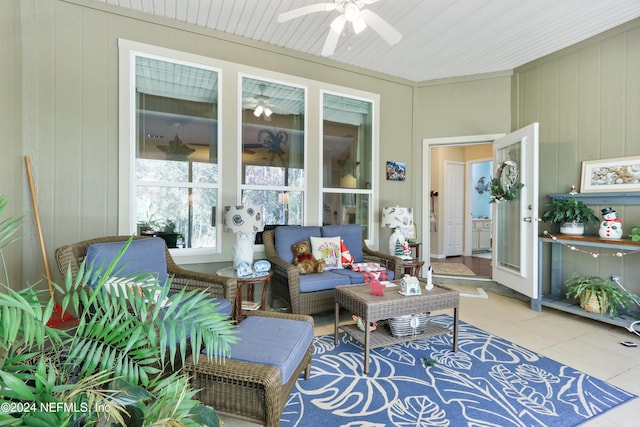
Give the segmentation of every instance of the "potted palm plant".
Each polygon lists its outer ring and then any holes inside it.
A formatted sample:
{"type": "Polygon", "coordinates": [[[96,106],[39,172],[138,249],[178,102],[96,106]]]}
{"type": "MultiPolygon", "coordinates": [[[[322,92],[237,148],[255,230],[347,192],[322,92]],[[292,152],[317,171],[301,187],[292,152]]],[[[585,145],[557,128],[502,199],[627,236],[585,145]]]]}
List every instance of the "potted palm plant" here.
{"type": "MultiPolygon", "coordinates": [[[[200,403],[187,378],[178,366],[182,366],[189,350],[197,358],[204,347],[215,359],[228,356],[230,343],[237,341],[232,323],[224,315],[215,313],[215,305],[201,294],[185,291],[168,296],[169,286],[161,286],[150,274],[130,278],[136,282],[145,281],[149,286],[137,288],[131,292],[109,292],[106,285],[128,243],[104,271],[93,288],[85,284],[102,268],[82,264],[74,281],[69,270],[62,285],[52,284],[63,296],[63,313],[70,307],[78,316],[78,326],[69,330],[51,328],[46,324],[53,312],[55,302],[49,293],[28,285],[17,291],[4,280],[0,280],[0,400],[4,410],[0,412],[0,425],[84,426],[93,425],[119,425],[126,426],[161,425],[191,426],[208,425],[217,426],[221,423],[213,409],[200,403]],[[170,310],[180,311],[180,316],[170,316],[170,310]]],[[[18,237],[22,218],[13,217],[0,221],[0,263],[4,265],[3,250],[18,237]]],[[[0,195],[0,215],[6,205],[6,198],[0,195]]]]}
{"type": "Polygon", "coordinates": [[[631,300],[629,293],[620,288],[616,283],[609,279],[605,279],[597,276],[587,276],[574,273],[569,279],[564,282],[566,289],[566,298],[579,299],[580,303],[580,307],[589,312],[604,314],[608,312],[610,317],[616,317],[618,314],[618,307],[626,308],[631,300]]]}
{"type": "Polygon", "coordinates": [[[594,211],[575,197],[554,199],[546,204],[547,208],[542,215],[542,221],[547,222],[556,223],[560,225],[560,233],[572,235],[580,235],[584,234],[584,227],[590,223],[598,223],[599,220],[594,211]]]}

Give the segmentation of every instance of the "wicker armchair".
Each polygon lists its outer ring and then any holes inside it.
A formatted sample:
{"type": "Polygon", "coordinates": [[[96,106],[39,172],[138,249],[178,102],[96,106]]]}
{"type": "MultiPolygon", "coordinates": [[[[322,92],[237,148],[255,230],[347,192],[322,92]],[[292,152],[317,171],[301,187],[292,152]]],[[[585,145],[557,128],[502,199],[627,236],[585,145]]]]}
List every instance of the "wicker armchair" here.
{"type": "MultiPolygon", "coordinates": [[[[190,291],[206,291],[209,296],[217,298],[224,298],[230,301],[235,308],[236,290],[236,279],[191,271],[179,267],[174,261],[168,249],[165,244],[166,263],[168,276],[173,277],[171,284],[171,290],[179,291],[183,289],[190,291]]],[[[69,267],[74,281],[80,266],[86,255],[88,247],[94,244],[116,242],[126,242],[131,236],[108,236],[79,242],[63,246],[56,249],[55,254],[56,263],[61,274],[65,276],[69,267]]],[[[148,237],[137,236],[133,239],[143,239],[148,237]]]]}
{"type": "MultiPolygon", "coordinates": [[[[310,315],[335,309],[335,294],[334,289],[329,289],[310,292],[300,292],[300,275],[297,267],[277,255],[275,241],[275,230],[268,230],[263,233],[263,240],[265,248],[266,258],[271,262],[273,274],[272,287],[273,295],[283,297],[290,303],[292,313],[310,315]]],[[[393,271],[396,278],[401,278],[404,270],[400,258],[370,249],[362,238],[363,262],[375,262],[393,271]]]]}

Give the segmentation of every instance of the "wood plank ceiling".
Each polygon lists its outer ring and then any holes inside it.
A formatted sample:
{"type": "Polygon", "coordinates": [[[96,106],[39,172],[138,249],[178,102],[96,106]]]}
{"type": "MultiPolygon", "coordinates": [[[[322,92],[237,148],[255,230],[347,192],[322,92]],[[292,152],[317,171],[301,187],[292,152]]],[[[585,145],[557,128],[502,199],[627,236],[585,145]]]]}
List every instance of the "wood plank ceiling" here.
{"type": "MultiPolygon", "coordinates": [[[[372,29],[368,28],[356,35],[346,26],[331,60],[418,82],[438,79],[509,70],[627,22],[640,16],[640,0],[380,0],[365,7],[376,13],[400,32],[403,37],[398,44],[391,46],[372,29]]],[[[98,0],[105,3],[200,26],[313,55],[320,55],[330,24],[339,13],[335,11],[314,13],[283,23],[277,23],[277,15],[299,7],[333,0],[98,0]]]]}

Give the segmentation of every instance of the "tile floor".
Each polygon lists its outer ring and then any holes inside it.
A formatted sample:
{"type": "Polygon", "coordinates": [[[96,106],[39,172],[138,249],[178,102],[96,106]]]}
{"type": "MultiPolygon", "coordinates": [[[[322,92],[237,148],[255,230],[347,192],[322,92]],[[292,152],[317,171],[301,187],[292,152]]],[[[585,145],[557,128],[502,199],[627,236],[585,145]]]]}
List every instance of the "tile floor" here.
{"type": "MultiPolygon", "coordinates": [[[[532,311],[527,302],[487,290],[487,298],[461,297],[460,319],[486,331],[505,338],[553,359],[620,387],[632,393],[640,395],[640,337],[624,329],[544,307],[541,312],[532,311]],[[631,348],[622,346],[619,342],[627,340],[638,343],[639,347],[631,348]]],[[[583,425],[589,427],[625,427],[638,425],[637,419],[640,414],[640,397],[627,403],[583,425]]],[[[316,335],[333,334],[333,312],[314,316],[316,335]]],[[[225,427],[246,427],[257,425],[229,417],[221,416],[225,427]]],[[[475,287],[449,285],[466,293],[475,294],[475,287]]]]}

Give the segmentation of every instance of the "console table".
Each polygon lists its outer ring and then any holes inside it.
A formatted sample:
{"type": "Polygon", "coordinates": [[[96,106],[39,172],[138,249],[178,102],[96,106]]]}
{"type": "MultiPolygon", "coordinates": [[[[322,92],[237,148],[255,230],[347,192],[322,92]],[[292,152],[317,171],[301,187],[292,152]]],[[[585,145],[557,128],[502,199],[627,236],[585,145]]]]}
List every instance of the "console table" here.
{"type": "MultiPolygon", "coordinates": [[[[539,262],[538,291],[539,299],[531,301],[532,309],[540,311],[542,306],[546,306],[619,326],[626,327],[636,319],[622,314],[617,318],[612,318],[606,315],[584,311],[576,302],[565,299],[562,289],[563,284],[562,275],[562,243],[576,247],[583,246],[598,248],[606,248],[614,250],[635,251],[640,250],[640,242],[634,242],[629,239],[603,239],[596,236],[584,236],[554,235],[555,240],[549,235],[541,235],[538,240],[538,256],[541,261],[545,242],[551,245],[550,295],[542,295],[542,273],[541,262],[539,262]]],[[[640,254],[636,254],[631,256],[640,256],[640,254]]]]}
{"type": "MultiPolygon", "coordinates": [[[[532,309],[540,311],[542,306],[546,306],[619,326],[627,327],[634,318],[623,315],[619,318],[612,319],[607,315],[587,312],[574,303],[565,299],[562,293],[562,243],[574,246],[587,246],[595,248],[607,248],[615,250],[635,251],[640,249],[640,242],[634,242],[627,238],[623,239],[602,239],[597,236],[581,236],[553,235],[558,240],[553,240],[550,236],[542,235],[538,241],[538,253],[539,257],[538,270],[538,291],[539,299],[532,300],[531,305],[532,309]],[[546,296],[542,296],[542,255],[544,243],[551,243],[551,293],[546,296]]],[[[574,197],[588,205],[640,205],[640,192],[595,192],[593,193],[565,194],[549,194],[548,198],[555,199],[574,197]]],[[[640,254],[630,256],[639,258],[640,254]]]]}

